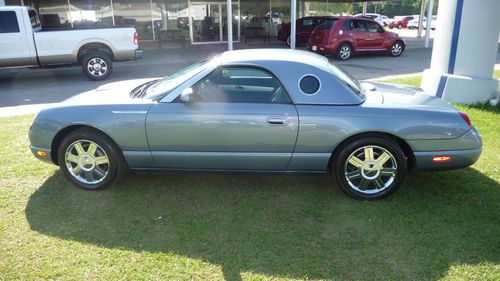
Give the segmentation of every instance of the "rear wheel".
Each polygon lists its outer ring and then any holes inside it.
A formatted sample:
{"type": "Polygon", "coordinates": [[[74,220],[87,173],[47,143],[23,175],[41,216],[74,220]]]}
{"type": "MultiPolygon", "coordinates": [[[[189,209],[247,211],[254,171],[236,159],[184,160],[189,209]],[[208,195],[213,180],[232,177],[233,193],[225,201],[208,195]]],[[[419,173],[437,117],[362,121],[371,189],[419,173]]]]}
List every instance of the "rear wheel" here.
{"type": "Polygon", "coordinates": [[[402,29],[403,25],[402,24],[398,24],[397,27],[398,29],[402,29]]]}
{"type": "Polygon", "coordinates": [[[101,52],[91,52],[83,57],[81,61],[82,70],[85,75],[92,80],[99,81],[107,79],[110,76],[113,69],[112,61],[109,56],[105,53],[101,52]]]}
{"type": "Polygon", "coordinates": [[[123,175],[126,169],[126,164],[118,147],[105,135],[97,131],[91,129],[83,128],[74,131],[68,134],[63,140],[59,146],[58,151],[58,164],[64,175],[72,184],[80,188],[88,190],[99,190],[105,188],[119,180],[123,175]]]}
{"type": "Polygon", "coordinates": [[[337,58],[340,60],[347,60],[351,57],[352,53],[352,48],[350,44],[346,43],[344,43],[339,46],[337,50],[337,58]]]}
{"type": "Polygon", "coordinates": [[[336,181],[347,195],[357,199],[374,200],[385,198],[396,190],[402,184],[407,172],[407,162],[404,153],[397,143],[390,139],[379,137],[366,137],[349,143],[340,148],[338,153],[334,157],[334,162],[332,166],[333,171],[336,181]]]}
{"type": "Polygon", "coordinates": [[[289,46],[291,46],[291,36],[289,35],[286,40],[286,44],[289,46]]]}

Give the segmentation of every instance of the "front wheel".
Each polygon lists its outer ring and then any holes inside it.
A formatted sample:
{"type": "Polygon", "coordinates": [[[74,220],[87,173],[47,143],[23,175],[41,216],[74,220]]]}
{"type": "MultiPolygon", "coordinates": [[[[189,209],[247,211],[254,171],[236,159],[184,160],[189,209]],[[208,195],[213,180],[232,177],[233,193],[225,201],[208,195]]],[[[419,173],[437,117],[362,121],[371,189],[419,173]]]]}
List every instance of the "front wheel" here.
{"type": "Polygon", "coordinates": [[[286,42],[287,46],[291,46],[291,36],[289,35],[286,40],[286,42]]]}
{"type": "Polygon", "coordinates": [[[108,55],[102,52],[91,52],[83,57],[81,61],[82,70],[85,75],[92,80],[97,81],[105,80],[110,76],[113,69],[112,61],[108,55]]]}
{"type": "Polygon", "coordinates": [[[401,55],[404,49],[404,48],[403,44],[399,41],[395,41],[391,46],[389,52],[390,56],[397,57],[401,55]]]}
{"type": "Polygon", "coordinates": [[[126,170],[126,165],[120,150],[107,136],[97,131],[90,129],[84,128],[73,131],[64,138],[59,146],[58,153],[58,164],[64,175],[71,183],[80,188],[88,190],[98,190],[103,189],[119,180],[126,170]]]}
{"type": "Polygon", "coordinates": [[[336,181],[347,195],[357,199],[372,200],[382,199],[393,193],[402,184],[407,172],[407,162],[404,153],[397,143],[390,139],[381,137],[366,137],[349,143],[340,148],[339,152],[334,155],[334,162],[332,166],[333,171],[336,181]]]}

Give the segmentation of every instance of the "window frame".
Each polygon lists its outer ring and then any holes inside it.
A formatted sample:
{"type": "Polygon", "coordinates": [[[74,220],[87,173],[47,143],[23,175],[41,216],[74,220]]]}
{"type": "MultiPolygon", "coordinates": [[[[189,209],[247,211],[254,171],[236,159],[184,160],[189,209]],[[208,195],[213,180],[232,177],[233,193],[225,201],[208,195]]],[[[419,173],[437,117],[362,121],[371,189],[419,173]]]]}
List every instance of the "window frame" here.
{"type": "MultiPolygon", "coordinates": [[[[291,96],[286,88],[279,78],[271,71],[264,67],[252,65],[219,65],[212,70],[201,78],[186,88],[191,88],[195,87],[215,72],[220,71],[225,68],[244,68],[255,69],[263,71],[271,76],[274,80],[278,82],[288,99],[288,102],[240,102],[201,102],[199,103],[209,104],[213,103],[214,104],[260,104],[258,105],[267,104],[273,105],[280,104],[295,104],[291,96]]],[[[180,94],[170,102],[175,103],[185,103],[180,100],[180,94]]]]}
{"type": "Polygon", "coordinates": [[[307,96],[313,96],[320,92],[322,85],[321,79],[316,75],[309,73],[302,76],[298,79],[298,87],[301,93],[307,96]],[[314,77],[318,82],[318,89],[314,92],[310,94],[305,92],[302,88],[301,85],[302,80],[306,77],[308,77],[309,76],[314,77]]]}

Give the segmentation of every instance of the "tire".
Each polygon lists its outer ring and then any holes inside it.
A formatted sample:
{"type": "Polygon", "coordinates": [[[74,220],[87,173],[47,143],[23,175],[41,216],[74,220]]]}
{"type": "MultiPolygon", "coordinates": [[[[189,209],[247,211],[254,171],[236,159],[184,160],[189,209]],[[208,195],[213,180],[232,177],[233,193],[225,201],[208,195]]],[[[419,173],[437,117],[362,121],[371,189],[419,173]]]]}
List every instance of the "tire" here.
{"type": "Polygon", "coordinates": [[[338,59],[344,61],[349,59],[352,55],[352,48],[350,44],[348,43],[343,43],[337,48],[336,55],[338,59]]]}
{"type": "Polygon", "coordinates": [[[79,188],[86,190],[101,190],[117,182],[125,173],[127,169],[127,165],[120,150],[109,137],[95,130],[87,128],[82,128],[71,132],[64,138],[58,148],[58,164],[64,175],[72,184],[79,188]]]}
{"type": "Polygon", "coordinates": [[[377,136],[365,137],[348,143],[339,148],[338,152],[334,157],[334,162],[332,166],[332,171],[336,181],[344,193],[353,198],[364,200],[376,200],[385,198],[394,192],[401,184],[406,176],[407,170],[407,161],[403,151],[397,143],[391,139],[377,136]]]}
{"type": "Polygon", "coordinates": [[[286,40],[287,47],[288,45],[290,48],[291,42],[291,36],[289,35],[286,40]]]}
{"type": "Polygon", "coordinates": [[[402,42],[400,41],[395,41],[391,46],[389,50],[389,55],[393,57],[397,57],[401,55],[402,54],[404,50],[404,46],[402,42]]]}
{"type": "Polygon", "coordinates": [[[402,27],[402,24],[398,24],[397,27],[398,29],[402,29],[403,25],[402,27]]]}
{"type": "Polygon", "coordinates": [[[113,68],[112,61],[109,56],[105,53],[101,52],[92,52],[85,55],[81,61],[82,70],[85,75],[90,79],[95,81],[99,81],[107,79],[111,75],[113,68]]]}

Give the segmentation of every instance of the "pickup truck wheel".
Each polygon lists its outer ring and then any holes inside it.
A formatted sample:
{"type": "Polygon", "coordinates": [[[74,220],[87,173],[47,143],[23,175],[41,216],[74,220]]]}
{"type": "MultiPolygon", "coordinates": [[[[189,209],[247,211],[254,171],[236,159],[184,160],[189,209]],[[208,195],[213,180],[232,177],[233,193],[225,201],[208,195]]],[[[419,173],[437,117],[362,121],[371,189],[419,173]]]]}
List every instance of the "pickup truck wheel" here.
{"type": "Polygon", "coordinates": [[[365,137],[346,144],[340,148],[338,153],[334,157],[334,162],[332,166],[333,171],[336,181],[347,195],[356,199],[369,200],[375,200],[385,198],[396,190],[402,184],[407,172],[407,161],[403,151],[397,143],[390,139],[386,138],[373,136],[374,137],[365,137]]]}
{"type": "Polygon", "coordinates": [[[83,72],[86,76],[92,80],[99,81],[107,79],[110,75],[112,71],[113,67],[112,66],[112,62],[110,58],[107,54],[100,52],[93,52],[84,56],[81,62],[83,72]]]}
{"type": "Polygon", "coordinates": [[[103,189],[119,180],[124,174],[126,170],[126,163],[119,149],[108,137],[97,131],[91,129],[83,128],[74,131],[67,135],[62,141],[58,148],[58,164],[64,175],[73,185],[86,190],[98,190],[103,189]]]}

